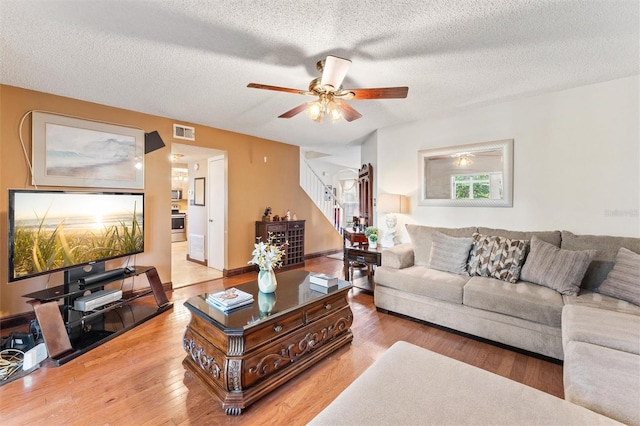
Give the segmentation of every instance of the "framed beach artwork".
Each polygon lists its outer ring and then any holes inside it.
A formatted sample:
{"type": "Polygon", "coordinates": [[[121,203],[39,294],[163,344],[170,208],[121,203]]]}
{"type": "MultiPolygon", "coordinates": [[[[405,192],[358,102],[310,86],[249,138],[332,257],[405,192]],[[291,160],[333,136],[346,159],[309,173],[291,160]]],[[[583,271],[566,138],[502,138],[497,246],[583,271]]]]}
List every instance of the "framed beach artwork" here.
{"type": "Polygon", "coordinates": [[[113,188],[144,189],[144,130],[40,112],[34,112],[32,122],[32,185],[113,188]]]}

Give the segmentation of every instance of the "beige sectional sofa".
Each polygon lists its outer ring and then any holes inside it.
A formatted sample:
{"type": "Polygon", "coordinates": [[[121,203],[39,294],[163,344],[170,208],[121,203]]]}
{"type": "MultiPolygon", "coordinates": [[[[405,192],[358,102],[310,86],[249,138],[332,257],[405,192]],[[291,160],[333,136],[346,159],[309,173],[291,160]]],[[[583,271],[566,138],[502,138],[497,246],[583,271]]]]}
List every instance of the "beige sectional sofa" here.
{"type": "Polygon", "coordinates": [[[640,262],[636,262],[640,251],[640,239],[608,236],[576,235],[567,231],[523,232],[479,227],[447,228],[406,225],[411,241],[383,251],[382,265],[376,269],[374,300],[379,310],[401,314],[476,336],[564,361],[565,399],[629,424],[640,424],[640,262]]]}

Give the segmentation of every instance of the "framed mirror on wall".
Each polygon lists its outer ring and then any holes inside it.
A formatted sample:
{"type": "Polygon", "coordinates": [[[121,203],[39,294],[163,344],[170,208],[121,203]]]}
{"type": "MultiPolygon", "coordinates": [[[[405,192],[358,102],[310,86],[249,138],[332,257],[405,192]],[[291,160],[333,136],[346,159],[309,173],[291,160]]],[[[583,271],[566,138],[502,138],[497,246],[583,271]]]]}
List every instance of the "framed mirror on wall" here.
{"type": "Polygon", "coordinates": [[[420,190],[419,205],[430,206],[462,206],[511,207],[513,203],[513,139],[424,150],[419,151],[419,168],[420,190]]]}
{"type": "Polygon", "coordinates": [[[200,177],[198,178],[194,178],[194,205],[199,206],[205,206],[205,177],[200,177]]]}

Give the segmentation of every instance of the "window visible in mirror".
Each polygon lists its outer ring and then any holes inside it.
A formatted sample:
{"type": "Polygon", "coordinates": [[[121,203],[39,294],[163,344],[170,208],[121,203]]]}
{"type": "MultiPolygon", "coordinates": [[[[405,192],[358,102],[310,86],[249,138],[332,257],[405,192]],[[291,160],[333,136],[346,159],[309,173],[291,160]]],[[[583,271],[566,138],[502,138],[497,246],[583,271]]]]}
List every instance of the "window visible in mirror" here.
{"type": "Polygon", "coordinates": [[[453,175],[451,178],[451,199],[502,199],[502,172],[494,172],[494,173],[474,175],[453,175]]]}

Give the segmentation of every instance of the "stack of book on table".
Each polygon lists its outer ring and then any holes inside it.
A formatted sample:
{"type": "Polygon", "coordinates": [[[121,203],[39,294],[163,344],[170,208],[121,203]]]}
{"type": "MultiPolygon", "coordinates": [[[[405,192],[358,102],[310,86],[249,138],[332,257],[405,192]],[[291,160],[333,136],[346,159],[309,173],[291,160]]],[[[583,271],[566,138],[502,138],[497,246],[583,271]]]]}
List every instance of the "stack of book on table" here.
{"type": "Polygon", "coordinates": [[[338,278],[327,274],[312,273],[309,278],[310,284],[310,289],[318,292],[327,293],[331,292],[338,289],[338,278]]]}
{"type": "Polygon", "coordinates": [[[208,293],[205,300],[211,305],[225,312],[253,303],[253,295],[235,288],[231,288],[215,293],[208,293]]]}

